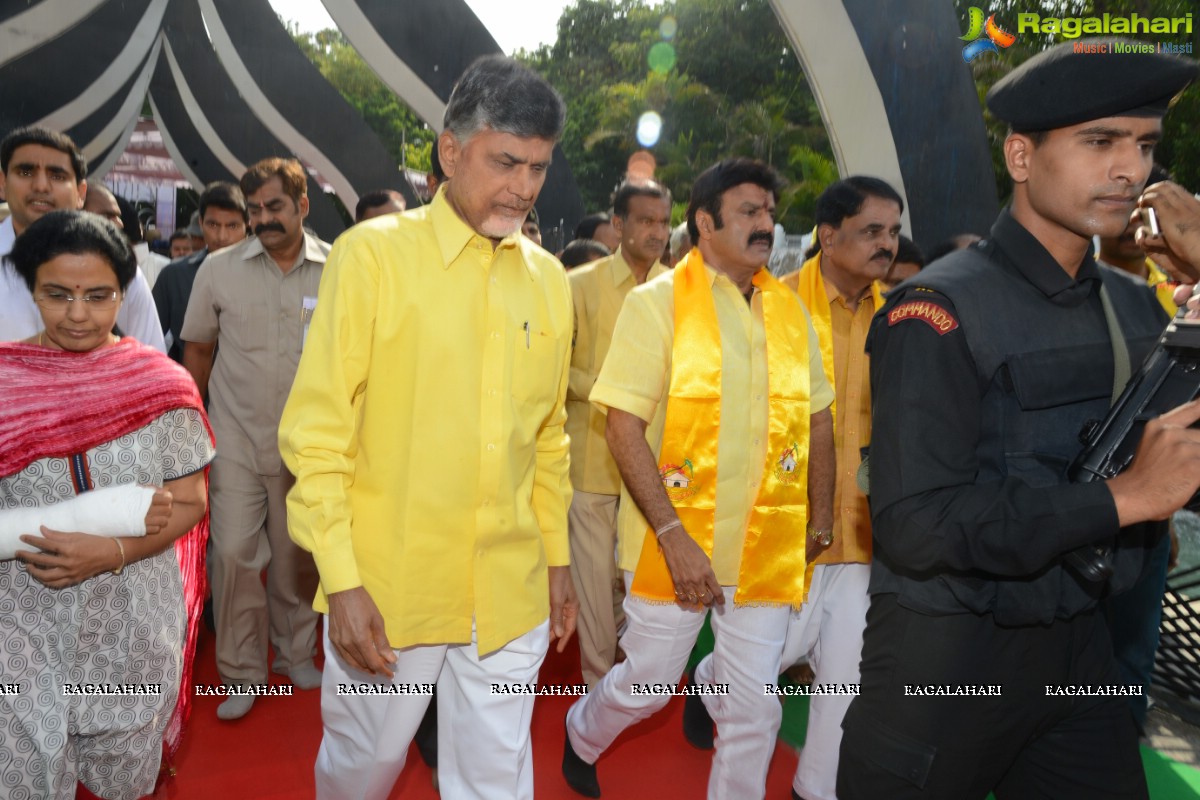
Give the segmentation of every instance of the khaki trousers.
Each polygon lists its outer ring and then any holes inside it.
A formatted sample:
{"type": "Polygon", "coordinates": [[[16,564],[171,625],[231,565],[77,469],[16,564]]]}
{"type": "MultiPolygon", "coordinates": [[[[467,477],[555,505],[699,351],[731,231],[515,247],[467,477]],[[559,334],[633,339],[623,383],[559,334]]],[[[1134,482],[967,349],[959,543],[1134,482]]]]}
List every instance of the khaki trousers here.
{"type": "Polygon", "coordinates": [[[319,577],[311,555],[297,546],[288,535],[285,498],[295,479],[285,469],[280,476],[263,476],[244,466],[218,455],[210,469],[211,543],[208,561],[216,624],[216,653],[218,670],[224,684],[264,684],[267,679],[267,636],[275,650],[274,672],[283,673],[310,660],[315,656],[317,615],[312,606],[319,577]],[[266,587],[260,576],[267,569],[266,587]]]}
{"type": "Polygon", "coordinates": [[[583,677],[591,690],[614,665],[617,646],[617,630],[624,619],[623,605],[624,593],[616,565],[617,518],[620,496],[589,493],[576,490],[569,511],[570,571],[580,605],[576,631],[579,643],[583,677]]]}

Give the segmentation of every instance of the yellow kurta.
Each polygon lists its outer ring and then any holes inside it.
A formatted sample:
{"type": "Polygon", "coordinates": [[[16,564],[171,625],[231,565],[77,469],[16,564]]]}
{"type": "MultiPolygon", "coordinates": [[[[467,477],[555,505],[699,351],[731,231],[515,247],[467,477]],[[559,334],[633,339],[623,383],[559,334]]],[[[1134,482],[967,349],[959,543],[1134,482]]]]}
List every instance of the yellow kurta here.
{"type": "MultiPolygon", "coordinates": [[[[571,481],[575,490],[597,494],[616,495],[620,493],[621,479],[605,438],[605,415],[601,410],[591,405],[588,398],[610,348],[616,320],[626,296],[638,283],[619,248],[613,255],[568,272],[575,312],[575,335],[567,399],[567,431],[571,440],[571,481]]],[[[657,261],[648,272],[647,281],[668,271],[657,261]]]]}
{"type": "Polygon", "coordinates": [[[834,386],[833,444],[838,458],[838,479],[834,485],[833,544],[814,560],[814,564],[869,564],[871,559],[871,512],[856,479],[859,464],[863,462],[862,449],[871,442],[871,386],[870,361],[866,355],[866,335],[882,298],[878,282],[852,312],[836,288],[823,277],[821,271],[821,253],[817,253],[795,272],[780,278],[782,283],[796,290],[812,317],[826,365],[826,371],[834,386]],[[827,303],[822,309],[814,308],[817,302],[827,303]]]}
{"type": "Polygon", "coordinates": [[[856,474],[861,461],[861,448],[869,444],[871,431],[869,359],[864,349],[871,319],[881,301],[878,283],[852,312],[835,287],[821,276],[821,254],[817,253],[800,270],[780,279],[784,284],[796,290],[810,312],[826,363],[826,371],[833,380],[835,396],[834,435],[837,469],[834,504],[834,541],[814,562],[818,564],[867,563],[871,560],[872,537],[867,496],[857,487],[856,474]],[[816,309],[815,303],[825,303],[824,309],[816,309]]]}
{"type": "MultiPolygon", "coordinates": [[[[736,585],[745,531],[758,492],[766,456],[768,420],[766,346],[760,292],[748,304],[735,285],[724,275],[707,266],[721,338],[721,371],[722,407],[717,448],[718,461],[712,560],[717,580],[724,586],[736,585]]],[[[617,320],[612,345],[591,395],[591,401],[603,409],[618,408],[647,421],[646,438],[657,461],[659,457],[670,381],[674,325],[674,284],[670,272],[631,290],[617,320]]],[[[618,520],[618,560],[622,570],[635,571],[648,525],[624,486],[618,520]]],[[[810,414],[830,406],[834,395],[822,369],[818,342],[810,327],[810,414]]]]}
{"type": "Polygon", "coordinates": [[[339,237],[329,257],[306,346],[280,428],[280,451],[298,481],[288,500],[290,535],[313,554],[322,579],[314,607],[326,612],[328,594],[363,585],[381,611],[392,647],[469,641],[475,619],[480,653],[491,652],[546,620],[549,609],[546,565],[568,565],[569,445],[564,429],[572,318],[570,291],[561,265],[518,233],[505,239],[494,252],[490,241],[473,233],[439,194],[430,206],[360,224],[339,237]]]}

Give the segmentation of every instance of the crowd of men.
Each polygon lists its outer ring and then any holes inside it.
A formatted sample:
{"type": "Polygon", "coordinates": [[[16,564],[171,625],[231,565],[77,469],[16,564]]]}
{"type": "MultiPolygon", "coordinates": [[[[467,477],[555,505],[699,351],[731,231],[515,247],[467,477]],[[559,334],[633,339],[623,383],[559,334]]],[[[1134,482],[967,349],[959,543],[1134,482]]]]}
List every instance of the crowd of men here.
{"type": "MultiPolygon", "coordinates": [[[[211,471],[212,543],[209,554],[219,675],[229,687],[266,683],[268,659],[300,689],[321,688],[323,737],[315,768],[318,798],[385,798],[432,701],[418,691],[355,696],[338,685],[435,686],[437,775],[444,798],[532,798],[531,694],[492,692],[493,684],[533,685],[551,643],[561,652],[577,631],[586,693],[566,713],[561,772],[576,793],[599,798],[603,753],[623,730],[663,708],[671,697],[636,687],[687,681],[683,735],[713,754],[709,799],[762,797],[782,710],[770,688],[784,670],[806,663],[813,688],[806,741],[792,783],[793,798],[1147,797],[1136,741],[1146,707],[1112,695],[1047,697],[1046,685],[1097,687],[1148,683],[1169,546],[1163,522],[1200,488],[1200,406],[1193,402],[1149,423],[1131,468],[1111,480],[1072,485],[1065,476],[1082,422],[1102,416],[1176,310],[1155,259],[1192,283],[1200,269],[1200,204],[1176,185],[1149,178],[1167,104],[1197,76],[1196,62],[1155,54],[1078,56],[1056,47],[1020,66],[988,94],[989,109],[1012,127],[1003,149],[1015,194],[985,239],[966,235],[931,265],[901,233],[902,195],[880,178],[853,175],[828,186],[818,199],[812,246],[802,268],[778,280],[768,272],[781,179],[767,164],[726,158],[695,177],[684,223],[671,229],[672,193],[646,179],[620,185],[609,212],[586,217],[559,260],[542,248],[534,205],[565,122],[564,102],[544,79],[507,58],[481,58],[458,80],[435,147],[440,183],[431,203],[409,212],[396,192],[364,194],[353,226],[331,246],[306,231],[306,173],[296,160],[271,158],[202,191],[195,228],[172,237],[168,267],[146,258],[122,305],[119,327],[184,363],[207,402],[219,453],[211,471]],[[1066,555],[1095,542],[1116,542],[1114,576],[1102,587],[1071,569],[1066,555]],[[714,651],[685,669],[706,618],[715,636],[714,651]],[[1149,231],[1138,208],[1153,205],[1162,233],[1149,231]],[[324,668],[313,663],[322,619],[324,668]]],[[[84,161],[67,136],[37,127],[11,132],[0,149],[9,218],[0,224],[0,256],[35,218],[55,208],[89,208],[131,228],[118,198],[87,179],[84,161]]],[[[36,335],[35,305],[6,262],[0,274],[0,338],[36,335]]],[[[216,713],[233,720],[252,710],[253,693],[231,693],[216,713]]]]}

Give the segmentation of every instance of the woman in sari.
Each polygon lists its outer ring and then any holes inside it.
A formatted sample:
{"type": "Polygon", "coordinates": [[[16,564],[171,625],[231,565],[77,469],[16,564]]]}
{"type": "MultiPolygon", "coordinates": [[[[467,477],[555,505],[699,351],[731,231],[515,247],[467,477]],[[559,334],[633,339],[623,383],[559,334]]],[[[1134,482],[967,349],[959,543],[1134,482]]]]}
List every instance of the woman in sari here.
{"type": "Polygon", "coordinates": [[[113,331],[117,313],[136,268],[134,253],[116,227],[87,212],[55,211],[37,220],[18,238],[10,257],[37,302],[45,330],[21,343],[0,344],[0,520],[19,518],[19,549],[0,563],[0,676],[15,692],[0,692],[0,794],[6,798],[75,798],[77,783],[106,800],[133,800],[154,790],[166,739],[168,756],[177,744],[190,694],[179,689],[186,678],[203,589],[206,494],[205,469],[215,452],[201,401],[188,374],[164,356],[113,331]],[[112,511],[95,511],[94,497],[119,497],[112,511]],[[75,527],[53,529],[87,501],[93,505],[74,513],[75,527]],[[103,536],[93,533],[123,516],[127,520],[103,536]],[[151,501],[137,487],[160,487],[151,501]]]}

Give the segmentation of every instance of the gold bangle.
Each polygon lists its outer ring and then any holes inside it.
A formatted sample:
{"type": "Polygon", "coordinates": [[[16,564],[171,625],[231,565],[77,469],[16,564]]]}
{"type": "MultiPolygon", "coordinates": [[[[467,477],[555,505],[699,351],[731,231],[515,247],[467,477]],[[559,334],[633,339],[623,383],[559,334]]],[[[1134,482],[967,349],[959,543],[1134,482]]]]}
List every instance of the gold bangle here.
{"type": "Polygon", "coordinates": [[[118,576],[121,574],[125,565],[125,553],[120,538],[113,537],[113,540],[116,544],[120,553],[121,563],[117,568],[111,571],[113,575],[118,576]]]}

